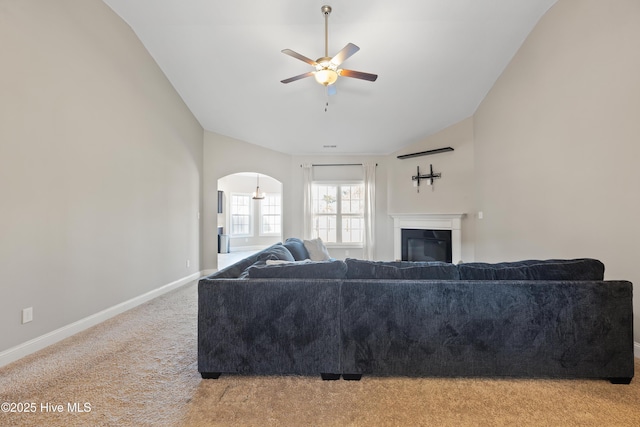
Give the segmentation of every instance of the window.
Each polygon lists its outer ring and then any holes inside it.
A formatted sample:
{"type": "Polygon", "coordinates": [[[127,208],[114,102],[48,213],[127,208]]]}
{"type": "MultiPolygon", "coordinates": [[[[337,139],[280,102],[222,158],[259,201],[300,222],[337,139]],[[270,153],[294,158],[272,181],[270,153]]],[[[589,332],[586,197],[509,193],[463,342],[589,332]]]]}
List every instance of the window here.
{"type": "Polygon", "coordinates": [[[232,193],[229,202],[229,217],[230,223],[229,230],[229,234],[234,237],[253,237],[255,234],[255,230],[259,230],[259,236],[280,236],[282,227],[281,222],[282,215],[281,212],[281,194],[276,194],[266,195],[264,199],[254,201],[251,194],[237,193],[232,193]]]}
{"type": "Polygon", "coordinates": [[[362,244],[364,233],[364,183],[312,183],[313,237],[320,237],[325,243],[352,244],[362,244]]]}
{"type": "Polygon", "coordinates": [[[234,236],[247,236],[251,235],[251,195],[247,194],[232,194],[230,204],[230,217],[231,221],[230,234],[234,236]]]}
{"type": "Polygon", "coordinates": [[[279,194],[276,195],[268,195],[261,201],[260,208],[260,235],[281,235],[281,198],[279,194]]]}

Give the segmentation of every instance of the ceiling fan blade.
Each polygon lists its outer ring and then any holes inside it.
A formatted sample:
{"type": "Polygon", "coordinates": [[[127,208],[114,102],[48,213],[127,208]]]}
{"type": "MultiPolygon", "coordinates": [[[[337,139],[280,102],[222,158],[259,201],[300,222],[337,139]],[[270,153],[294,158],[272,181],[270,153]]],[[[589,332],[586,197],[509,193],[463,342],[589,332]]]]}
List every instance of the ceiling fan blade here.
{"type": "Polygon", "coordinates": [[[335,85],[336,84],[332,84],[327,86],[327,95],[329,96],[338,94],[337,93],[337,89],[335,85]]]}
{"type": "Polygon", "coordinates": [[[370,81],[376,81],[376,80],[378,76],[379,75],[362,72],[352,70],[342,69],[338,71],[339,75],[341,76],[355,78],[370,81]]]}
{"type": "Polygon", "coordinates": [[[338,66],[347,59],[361,49],[354,44],[348,43],[345,47],[332,58],[330,62],[337,67],[338,66]]]}
{"type": "Polygon", "coordinates": [[[288,83],[302,79],[308,77],[312,76],[315,73],[311,72],[306,72],[308,73],[301,74],[287,79],[281,80],[281,83],[287,84],[288,83]]]}
{"type": "Polygon", "coordinates": [[[294,51],[290,49],[283,49],[281,52],[288,55],[307,63],[313,66],[317,66],[317,62],[294,51]]]}

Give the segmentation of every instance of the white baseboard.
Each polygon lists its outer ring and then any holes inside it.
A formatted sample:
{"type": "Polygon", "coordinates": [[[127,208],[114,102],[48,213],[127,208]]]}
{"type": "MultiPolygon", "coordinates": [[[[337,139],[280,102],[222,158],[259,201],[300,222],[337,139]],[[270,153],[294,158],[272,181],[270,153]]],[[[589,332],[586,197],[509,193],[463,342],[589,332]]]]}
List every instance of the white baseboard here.
{"type": "Polygon", "coordinates": [[[217,269],[209,269],[205,270],[202,270],[201,273],[201,277],[205,277],[217,272],[219,270],[217,269]]]}
{"type": "Polygon", "coordinates": [[[170,283],[124,302],[116,305],[60,328],[16,346],[8,349],[0,353],[0,367],[4,366],[21,358],[51,345],[111,318],[144,303],[182,286],[200,277],[202,273],[198,272],[170,283]]]}
{"type": "Polygon", "coordinates": [[[640,358],[640,343],[638,342],[634,342],[634,355],[636,358],[640,358]]]}

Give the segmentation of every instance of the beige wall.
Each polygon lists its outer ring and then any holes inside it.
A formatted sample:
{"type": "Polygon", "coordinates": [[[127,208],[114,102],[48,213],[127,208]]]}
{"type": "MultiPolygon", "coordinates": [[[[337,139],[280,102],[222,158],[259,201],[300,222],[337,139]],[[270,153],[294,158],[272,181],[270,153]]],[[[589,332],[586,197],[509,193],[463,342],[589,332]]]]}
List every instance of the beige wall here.
{"type": "Polygon", "coordinates": [[[100,0],[67,1],[23,0],[0,2],[0,188],[0,352],[195,273],[199,272],[199,220],[203,130],[129,27],[100,0]],[[34,321],[21,325],[21,309],[33,306],[34,321]]]}
{"type": "MultiPolygon", "coordinates": [[[[626,279],[640,284],[640,272],[636,266],[640,243],[640,175],[637,170],[640,156],[640,4],[637,0],[560,0],[541,20],[485,99],[474,116],[476,197],[478,210],[484,211],[484,219],[477,222],[475,247],[477,259],[489,261],[510,260],[525,258],[557,258],[591,257],[600,259],[606,264],[606,279],[626,279]]],[[[635,340],[640,342],[640,301],[635,297],[635,340]]]]}
{"type": "Polygon", "coordinates": [[[425,213],[466,214],[462,221],[462,260],[467,262],[474,261],[474,231],[475,225],[473,188],[474,178],[474,151],[473,118],[468,118],[442,131],[393,154],[389,160],[389,193],[387,209],[389,213],[425,213]],[[430,173],[430,165],[433,165],[434,173],[441,173],[441,178],[435,180],[431,187],[422,182],[419,189],[413,186],[412,176],[416,175],[418,165],[421,174],[430,173]],[[398,160],[397,155],[416,153],[450,146],[453,151],[398,160]]]}
{"type": "Polygon", "coordinates": [[[208,273],[217,269],[217,226],[218,222],[217,203],[218,180],[230,174],[250,171],[267,175],[282,183],[283,203],[283,234],[285,238],[297,234],[291,234],[291,224],[293,199],[288,196],[293,186],[291,175],[291,156],[232,138],[211,132],[205,131],[204,136],[204,161],[203,202],[202,255],[203,259],[202,270],[208,273]]]}

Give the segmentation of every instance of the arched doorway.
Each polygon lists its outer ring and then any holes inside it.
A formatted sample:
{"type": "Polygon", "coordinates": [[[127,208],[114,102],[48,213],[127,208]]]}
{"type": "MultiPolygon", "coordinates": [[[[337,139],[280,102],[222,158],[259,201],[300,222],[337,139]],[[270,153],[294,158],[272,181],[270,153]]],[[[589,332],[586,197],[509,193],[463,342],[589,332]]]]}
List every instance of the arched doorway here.
{"type": "Polygon", "coordinates": [[[223,268],[247,256],[282,240],[282,183],[270,176],[254,172],[243,172],[228,175],[218,180],[218,270],[223,268]],[[261,194],[256,197],[257,186],[261,194]]]}

